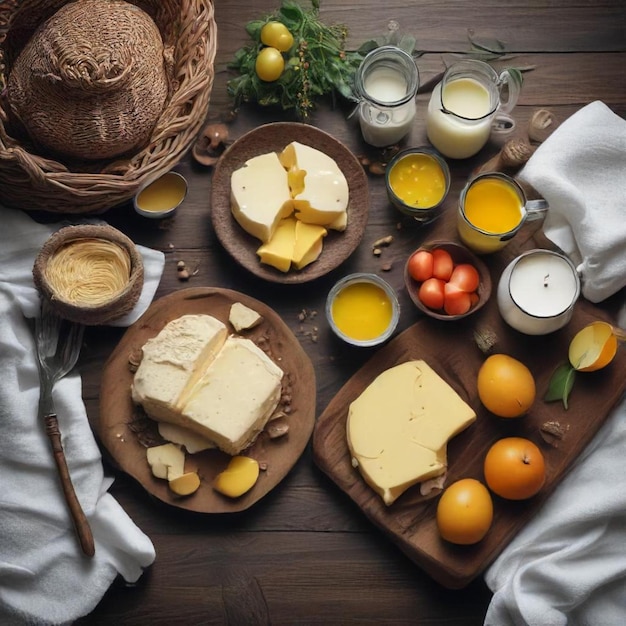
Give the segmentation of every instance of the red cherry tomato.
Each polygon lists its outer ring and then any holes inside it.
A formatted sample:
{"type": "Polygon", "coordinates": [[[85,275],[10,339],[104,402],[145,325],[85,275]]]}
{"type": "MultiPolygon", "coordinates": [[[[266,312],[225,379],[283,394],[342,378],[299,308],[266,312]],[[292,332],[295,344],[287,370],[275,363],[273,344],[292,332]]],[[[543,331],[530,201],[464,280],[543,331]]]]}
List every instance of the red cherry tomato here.
{"type": "Polygon", "coordinates": [[[453,270],[449,282],[457,286],[464,291],[469,292],[477,291],[475,290],[479,287],[480,277],[477,269],[472,265],[468,263],[464,263],[456,266],[453,270]]]}
{"type": "Polygon", "coordinates": [[[424,250],[420,250],[411,255],[408,262],[407,267],[408,272],[411,277],[418,282],[422,282],[432,277],[433,273],[433,267],[434,261],[431,252],[424,250]]]}
{"type": "Polygon", "coordinates": [[[432,249],[433,261],[433,275],[434,277],[444,281],[448,281],[452,274],[454,266],[453,260],[450,254],[445,250],[441,248],[432,249]]]}
{"type": "Polygon", "coordinates": [[[452,283],[449,282],[444,285],[444,302],[443,307],[445,312],[449,315],[461,315],[466,313],[471,307],[471,299],[470,294],[452,283]]]}
{"type": "Polygon", "coordinates": [[[442,308],[444,304],[444,294],[445,282],[434,277],[431,277],[422,283],[418,291],[418,298],[428,308],[436,310],[442,308]]]}

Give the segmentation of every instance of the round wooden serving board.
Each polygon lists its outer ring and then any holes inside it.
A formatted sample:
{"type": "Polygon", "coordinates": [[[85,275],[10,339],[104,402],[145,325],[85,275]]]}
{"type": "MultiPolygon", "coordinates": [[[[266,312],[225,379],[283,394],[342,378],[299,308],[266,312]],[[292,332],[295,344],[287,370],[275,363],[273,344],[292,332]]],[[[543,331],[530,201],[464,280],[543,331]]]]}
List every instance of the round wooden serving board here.
{"type": "Polygon", "coordinates": [[[369,188],[366,174],[358,160],[347,147],[326,132],[307,124],[286,122],[277,122],[258,127],[247,133],[232,144],[223,154],[217,164],[212,178],[211,211],[213,227],[220,242],[236,261],[256,276],[272,282],[293,284],[307,282],[322,276],[334,269],[350,256],[359,244],[364,234],[369,212],[369,188]],[[345,232],[330,230],[324,239],[322,253],[318,259],[301,270],[294,270],[284,273],[268,265],[261,263],[256,253],[261,242],[249,234],[235,221],[231,211],[231,174],[252,157],[273,151],[280,152],[292,141],[297,141],[317,149],[334,159],[346,178],[349,188],[348,223],[345,232]]]}
{"type": "Polygon", "coordinates": [[[297,339],[276,312],[261,302],[236,291],[214,288],[194,288],[181,290],[155,301],[139,320],[128,329],[105,365],[102,377],[98,434],[101,441],[119,467],[133,477],[151,494],[165,503],[188,510],[207,513],[227,513],[245,510],[262,498],[284,478],[299,458],[308,443],[315,422],[315,375],[312,364],[297,339]],[[132,402],[131,389],[133,374],[129,361],[129,356],[139,354],[144,343],[159,332],[171,320],[186,314],[209,314],[222,321],[234,333],[228,319],[230,308],[234,302],[240,302],[261,314],[264,320],[255,328],[238,333],[260,344],[284,371],[283,387],[291,396],[289,415],[285,418],[289,425],[288,434],[272,440],[264,431],[244,453],[267,465],[254,487],[240,498],[231,499],[215,491],[212,486],[215,476],[227,466],[230,457],[215,449],[186,456],[185,471],[198,471],[202,484],[197,492],[187,497],[176,496],[169,488],[167,482],[153,476],[146,458],[146,446],[160,444],[156,423],[146,417],[142,410],[132,402]]]}

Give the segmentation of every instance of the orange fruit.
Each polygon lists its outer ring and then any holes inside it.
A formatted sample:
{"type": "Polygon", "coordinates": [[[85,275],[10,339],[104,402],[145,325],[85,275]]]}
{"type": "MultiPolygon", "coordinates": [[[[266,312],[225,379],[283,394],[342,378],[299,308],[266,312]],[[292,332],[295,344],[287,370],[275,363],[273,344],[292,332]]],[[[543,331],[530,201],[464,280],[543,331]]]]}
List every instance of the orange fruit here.
{"type": "Polygon", "coordinates": [[[481,541],[487,533],[493,520],[493,505],[490,493],[483,483],[475,479],[465,478],[454,483],[444,490],[438,503],[436,515],[436,519],[439,532],[443,539],[455,544],[468,545],[481,541]]]}
{"type": "Polygon", "coordinates": [[[544,486],[546,473],[544,457],[540,449],[530,440],[520,437],[508,437],[496,441],[489,450],[484,460],[484,474],[487,485],[496,494],[504,498],[512,500],[523,500],[533,496],[544,486]]]}
{"type": "Polygon", "coordinates": [[[535,400],[536,390],[535,380],[531,372],[523,363],[505,354],[495,354],[488,357],[479,369],[477,383],[477,388],[480,400],[489,411],[498,416],[508,418],[518,417],[526,413],[530,408],[535,400]]]}

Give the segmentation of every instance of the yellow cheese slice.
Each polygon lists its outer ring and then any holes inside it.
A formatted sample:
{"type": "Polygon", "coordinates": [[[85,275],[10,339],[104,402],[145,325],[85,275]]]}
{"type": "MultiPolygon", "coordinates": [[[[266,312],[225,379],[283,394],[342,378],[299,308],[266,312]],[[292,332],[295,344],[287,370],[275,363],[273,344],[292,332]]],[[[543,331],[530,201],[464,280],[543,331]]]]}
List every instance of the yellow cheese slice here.
{"type": "Polygon", "coordinates": [[[249,159],[242,167],[234,171],[231,177],[231,208],[233,216],[242,227],[250,234],[265,243],[271,239],[278,225],[279,221],[292,213],[293,207],[291,195],[288,183],[288,175],[275,152],[269,152],[249,159]]]}
{"type": "Polygon", "coordinates": [[[476,419],[476,414],[445,381],[422,360],[414,360],[392,367],[379,375],[350,406],[347,421],[347,441],[353,460],[365,480],[382,498],[386,505],[390,505],[403,493],[413,485],[442,474],[447,466],[447,442],[476,419]]]}
{"type": "Polygon", "coordinates": [[[257,249],[257,253],[261,262],[270,265],[283,272],[288,272],[291,266],[294,248],[295,239],[296,219],[291,216],[279,222],[272,238],[257,249]]]}
{"type": "Polygon", "coordinates": [[[344,230],[347,220],[346,214],[349,198],[349,188],[345,176],[334,160],[323,152],[307,145],[294,141],[287,145],[280,155],[280,161],[289,173],[288,177],[297,218],[305,222],[344,230]]]}

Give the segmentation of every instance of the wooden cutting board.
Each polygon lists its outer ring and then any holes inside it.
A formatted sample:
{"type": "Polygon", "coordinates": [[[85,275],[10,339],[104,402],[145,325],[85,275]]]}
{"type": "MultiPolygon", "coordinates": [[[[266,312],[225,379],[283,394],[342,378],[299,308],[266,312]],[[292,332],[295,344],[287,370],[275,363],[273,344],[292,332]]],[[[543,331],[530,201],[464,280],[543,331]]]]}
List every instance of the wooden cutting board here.
{"type": "Polygon", "coordinates": [[[566,411],[561,402],[547,403],[542,400],[554,369],[567,358],[567,347],[574,334],[592,320],[604,318],[599,310],[585,301],[578,302],[573,318],[567,328],[547,336],[529,337],[513,331],[502,322],[493,299],[476,315],[459,322],[444,322],[425,318],[416,323],[379,351],[345,384],[318,419],[313,436],[314,461],[361,509],[366,516],[392,539],[410,558],[445,587],[462,588],[483,571],[539,509],[602,424],[626,387],[626,350],[620,349],[614,361],[606,369],[591,373],[578,373],[570,399],[570,408],[566,411]],[[526,501],[514,502],[494,496],[494,519],[492,528],[482,542],[472,546],[458,546],[443,541],[439,536],[435,519],[438,493],[422,497],[419,486],[411,488],[389,507],[363,480],[357,469],[353,468],[346,440],[346,422],[349,405],[383,370],[410,359],[423,359],[467,401],[477,413],[477,421],[449,443],[448,450],[449,466],[445,485],[467,476],[484,481],[482,465],[485,454],[493,442],[504,436],[525,436],[539,445],[545,456],[547,471],[546,485],[538,495],[526,501]],[[489,327],[499,338],[495,350],[518,358],[531,369],[537,384],[537,399],[527,415],[516,419],[497,418],[483,408],[476,392],[477,372],[485,357],[474,340],[474,330],[489,327]],[[568,431],[556,447],[544,441],[539,429],[548,421],[558,421],[568,431]]]}
{"type": "Polygon", "coordinates": [[[295,336],[276,312],[265,304],[242,293],[225,289],[202,287],[179,290],[154,302],[139,320],[128,329],[105,365],[102,378],[100,400],[99,438],[119,467],[134,478],[151,494],[163,502],[176,507],[204,513],[227,513],[246,510],[280,483],[302,454],[311,436],[315,418],[315,375],[311,361],[295,336]],[[235,331],[228,322],[230,307],[235,302],[240,302],[261,314],[263,319],[259,325],[239,334],[257,343],[283,369],[283,398],[289,395],[289,415],[284,419],[289,426],[288,434],[273,440],[264,431],[244,453],[256,459],[264,468],[253,488],[241,497],[232,500],[215,491],[212,485],[217,474],[227,466],[231,457],[217,450],[209,450],[186,456],[185,471],[197,471],[201,478],[200,490],[185,498],[177,497],[169,488],[167,482],[153,476],[146,459],[146,446],[160,444],[156,422],[150,419],[132,402],[131,389],[133,374],[129,361],[130,355],[136,355],[147,340],[157,334],[169,321],[186,314],[209,314],[224,322],[231,333],[235,331]]]}

